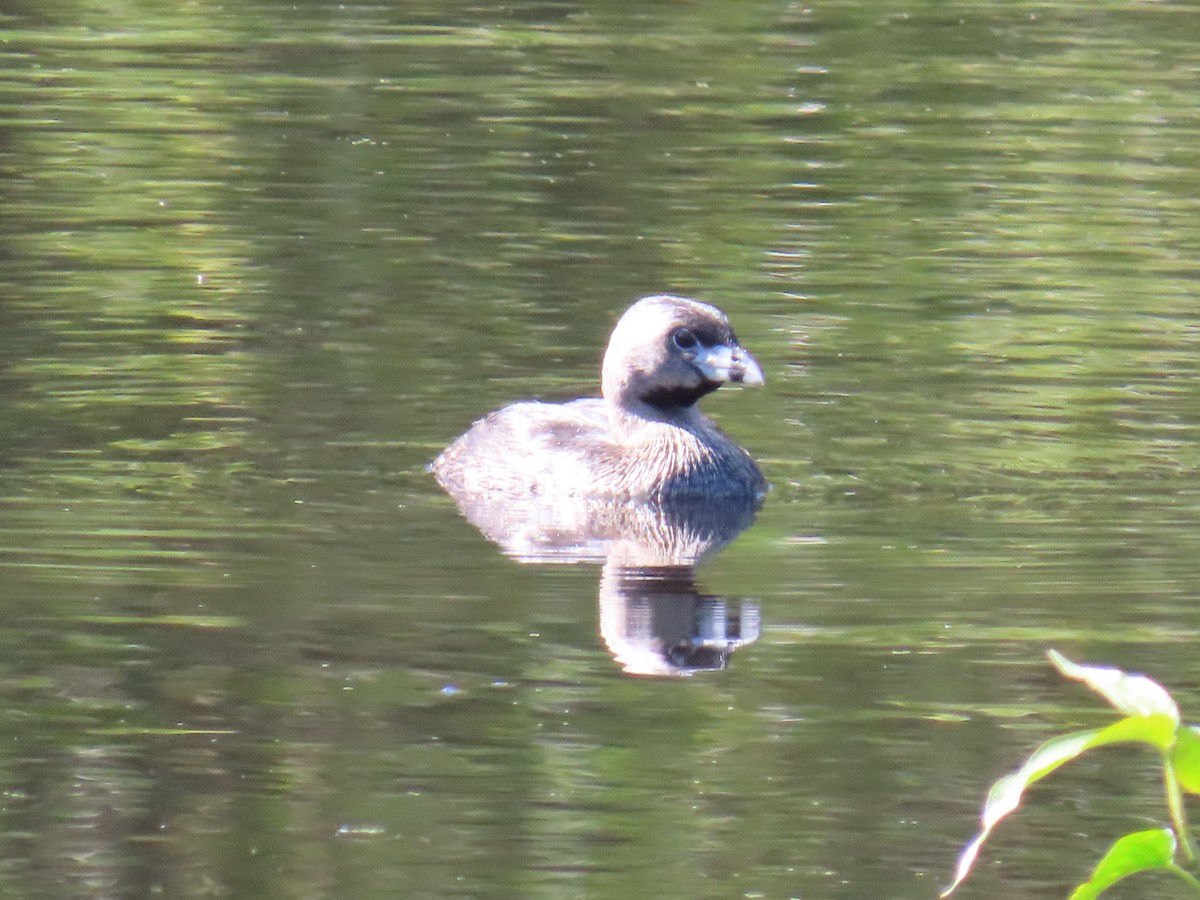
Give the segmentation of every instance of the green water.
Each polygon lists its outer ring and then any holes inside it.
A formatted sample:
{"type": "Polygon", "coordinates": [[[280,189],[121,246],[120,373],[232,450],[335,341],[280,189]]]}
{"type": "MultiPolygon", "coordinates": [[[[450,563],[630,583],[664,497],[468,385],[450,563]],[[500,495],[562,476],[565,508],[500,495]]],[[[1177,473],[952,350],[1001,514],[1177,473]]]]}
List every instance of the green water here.
{"type": "MultiPolygon", "coordinates": [[[[791,3],[87,4],[10,2],[0,18],[0,885],[13,897],[932,897],[947,881],[989,784],[1050,733],[1104,722],[1104,713],[1044,664],[1046,648],[1151,673],[1199,720],[1200,352],[1196,260],[1200,252],[1200,18],[1188,3],[791,3]],[[757,457],[774,488],[755,526],[697,572],[698,590],[761,610],[761,634],[721,671],[668,680],[625,675],[598,634],[600,566],[513,562],[463,520],[424,466],[477,416],[515,398],[589,395],[610,324],[633,298],[665,290],[719,303],[768,374],[766,389],[719,391],[704,408],[757,457]]],[[[1113,838],[1163,815],[1149,758],[1115,752],[1047,784],[994,838],[962,897],[1063,897],[1113,838]],[[1117,793],[1112,769],[1142,775],[1143,793],[1117,793]]]]}

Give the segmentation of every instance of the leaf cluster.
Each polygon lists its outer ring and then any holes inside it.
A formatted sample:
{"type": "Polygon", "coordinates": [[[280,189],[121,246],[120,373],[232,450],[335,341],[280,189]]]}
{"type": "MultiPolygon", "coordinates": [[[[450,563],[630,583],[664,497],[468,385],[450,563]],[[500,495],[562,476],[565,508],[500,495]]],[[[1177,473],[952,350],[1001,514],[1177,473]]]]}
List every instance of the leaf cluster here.
{"type": "Polygon", "coordinates": [[[1196,863],[1197,851],[1185,814],[1183,794],[1200,794],[1200,728],[1183,724],[1175,701],[1161,685],[1146,676],[1126,673],[1116,668],[1076,664],[1052,649],[1048,654],[1052,664],[1066,677],[1084,683],[1124,716],[1107,727],[1053,737],[1035,750],[1020,768],[998,780],[990,790],[981,815],[982,830],[961,852],[952,884],[940,895],[945,899],[967,878],[982,846],[997,824],[1018,808],[1028,787],[1090,749],[1123,742],[1148,744],[1160,753],[1162,760],[1164,792],[1172,826],[1130,833],[1118,839],[1103,857],[1088,880],[1075,888],[1070,900],[1090,900],[1124,878],[1142,871],[1163,870],[1173,874],[1200,894],[1200,881],[1177,860],[1181,854],[1188,866],[1196,863]]]}

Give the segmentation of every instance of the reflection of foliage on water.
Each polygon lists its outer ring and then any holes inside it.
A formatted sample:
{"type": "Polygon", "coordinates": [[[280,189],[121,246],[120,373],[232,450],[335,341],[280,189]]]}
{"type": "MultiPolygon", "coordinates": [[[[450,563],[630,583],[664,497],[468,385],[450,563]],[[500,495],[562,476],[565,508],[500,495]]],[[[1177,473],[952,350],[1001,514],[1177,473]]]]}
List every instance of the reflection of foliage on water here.
{"type": "MultiPolygon", "coordinates": [[[[76,14],[61,22],[38,12],[35,25],[15,39],[31,64],[5,86],[23,114],[5,132],[10,164],[19,175],[7,188],[6,220],[0,241],[15,263],[0,286],[6,296],[8,378],[14,394],[2,440],[10,452],[28,461],[54,453],[98,454],[108,462],[172,463],[177,473],[186,457],[204,469],[207,452],[235,449],[244,442],[253,396],[253,367],[244,344],[258,319],[260,283],[249,267],[249,241],[228,228],[229,184],[236,148],[228,110],[219,108],[224,85],[216,76],[203,74],[204,59],[185,52],[189,42],[214,42],[217,33],[189,27],[177,16],[154,17],[108,9],[96,23],[76,14]]],[[[97,489],[105,491],[103,464],[93,469],[97,489]]]]}
{"type": "Polygon", "coordinates": [[[1068,10],[1038,11],[1019,4],[974,10],[965,16],[871,10],[889,27],[851,26],[835,39],[875,53],[873,65],[844,67],[826,81],[826,119],[837,123],[836,165],[820,171],[822,194],[832,201],[806,215],[808,224],[780,247],[779,275],[800,278],[820,307],[808,370],[822,379],[812,393],[839,399],[811,410],[823,470],[857,475],[854,485],[946,484],[947,490],[976,491],[980,480],[1037,478],[1070,494],[1104,481],[1152,492],[1200,467],[1195,366],[1200,340],[1194,320],[1195,292],[1188,262],[1200,240],[1194,188],[1195,156],[1178,142],[1178,89],[1173,78],[1130,78],[1193,58],[1191,40],[1159,31],[1171,16],[1142,18],[1114,8],[1103,34],[1112,52],[1098,53],[1099,34],[1069,38],[1074,19],[1068,10]]]}

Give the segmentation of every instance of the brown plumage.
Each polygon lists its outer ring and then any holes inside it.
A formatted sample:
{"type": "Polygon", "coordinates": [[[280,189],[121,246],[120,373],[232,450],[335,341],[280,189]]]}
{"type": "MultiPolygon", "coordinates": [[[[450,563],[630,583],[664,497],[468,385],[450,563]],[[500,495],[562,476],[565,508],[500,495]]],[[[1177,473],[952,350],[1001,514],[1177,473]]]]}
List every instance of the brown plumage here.
{"type": "Polygon", "coordinates": [[[440,484],[456,498],[521,497],[657,500],[676,498],[758,497],[767,485],[754,460],[699,411],[695,402],[725,382],[764,383],[760,366],[738,343],[723,313],[715,307],[682,297],[657,295],[638,300],[619,320],[610,339],[602,367],[602,397],[562,403],[520,402],[503,408],[478,421],[435,460],[432,469],[440,484]]]}

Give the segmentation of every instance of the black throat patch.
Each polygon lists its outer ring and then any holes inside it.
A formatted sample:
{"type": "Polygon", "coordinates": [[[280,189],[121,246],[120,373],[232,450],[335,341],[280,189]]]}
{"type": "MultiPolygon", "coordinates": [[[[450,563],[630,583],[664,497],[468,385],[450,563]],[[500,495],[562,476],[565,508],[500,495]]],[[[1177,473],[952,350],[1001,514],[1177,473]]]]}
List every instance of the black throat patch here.
{"type": "Polygon", "coordinates": [[[656,388],[640,396],[639,399],[651,406],[663,412],[692,406],[696,401],[720,387],[721,382],[705,380],[695,387],[670,387],[656,388]]]}

